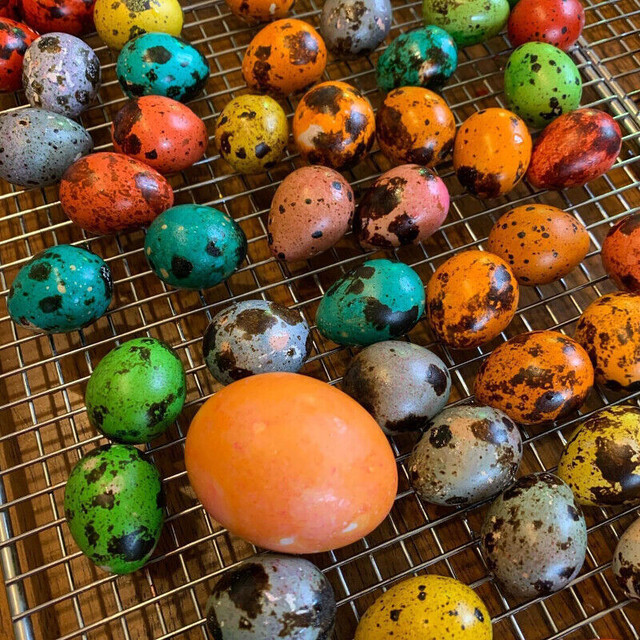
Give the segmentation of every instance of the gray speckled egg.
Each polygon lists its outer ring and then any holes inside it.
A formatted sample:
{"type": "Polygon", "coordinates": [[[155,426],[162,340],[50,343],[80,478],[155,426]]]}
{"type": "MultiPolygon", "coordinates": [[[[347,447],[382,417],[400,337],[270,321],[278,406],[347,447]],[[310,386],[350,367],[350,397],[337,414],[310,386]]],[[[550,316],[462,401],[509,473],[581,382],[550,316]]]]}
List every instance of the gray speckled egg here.
{"type": "Polygon", "coordinates": [[[627,596],[640,600],[640,519],[637,519],[624,533],[620,539],[613,556],[613,570],[616,580],[627,596]]]}
{"type": "Polygon", "coordinates": [[[208,629],[215,640],[273,640],[277,638],[285,640],[329,640],[333,631],[336,608],[334,593],[326,577],[310,562],[301,558],[268,554],[255,557],[226,572],[215,586],[207,604],[206,612],[208,629]]]}
{"type": "Polygon", "coordinates": [[[345,374],[342,385],[344,391],[355,399],[371,414],[386,433],[391,435],[420,429],[446,405],[450,394],[451,378],[446,366],[440,358],[427,349],[415,344],[399,341],[386,341],[371,345],[360,352],[351,362],[345,374]]]}
{"type": "Polygon", "coordinates": [[[21,110],[0,114],[0,177],[13,184],[29,187],[44,186],[58,182],[68,167],[79,158],[89,153],[93,147],[93,142],[88,132],[79,124],[61,115],[42,109],[29,107],[21,110]]]}
{"type": "Polygon", "coordinates": [[[462,405],[447,408],[435,417],[410,456],[408,466],[412,484],[419,495],[428,502],[443,505],[467,505],[494,496],[513,483],[521,461],[523,452],[521,436],[517,425],[502,411],[481,405],[462,405]]]}
{"type": "Polygon", "coordinates": [[[99,59],[91,48],[79,38],[66,33],[48,33],[35,40],[25,53],[23,68],[23,84],[26,96],[32,106],[39,107],[73,118],[85,111],[96,97],[101,81],[101,72],[99,59]]]}
{"type": "Polygon", "coordinates": [[[219,313],[214,317],[205,333],[203,341],[204,358],[211,373],[219,382],[226,384],[254,374],[273,372],[296,372],[300,370],[309,354],[311,346],[311,337],[308,324],[300,314],[274,302],[262,300],[248,300],[235,304],[219,313]]]}
{"type": "Polygon", "coordinates": [[[509,594],[520,599],[549,595],[562,589],[576,577],[584,563],[587,541],[586,523],[582,511],[575,501],[570,488],[555,475],[544,472],[522,477],[492,504],[485,518],[481,535],[483,553],[490,571],[509,594]]]}

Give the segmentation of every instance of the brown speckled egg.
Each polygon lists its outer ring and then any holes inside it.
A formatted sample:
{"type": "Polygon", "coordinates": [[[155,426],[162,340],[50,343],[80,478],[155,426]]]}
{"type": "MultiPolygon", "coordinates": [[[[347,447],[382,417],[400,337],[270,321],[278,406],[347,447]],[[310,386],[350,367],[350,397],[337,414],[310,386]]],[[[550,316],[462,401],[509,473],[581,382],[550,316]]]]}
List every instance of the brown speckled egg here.
{"type": "Polygon", "coordinates": [[[614,552],[612,568],[614,574],[617,582],[627,596],[637,600],[640,599],[640,517],[623,533],[614,552]]]}
{"type": "Polygon", "coordinates": [[[590,242],[587,230],[584,225],[571,215],[555,207],[541,204],[532,204],[517,207],[507,212],[494,224],[488,239],[488,250],[507,261],[520,284],[529,285],[536,285],[549,283],[564,277],[582,261],[588,252],[590,242]]]}
{"type": "Polygon", "coordinates": [[[437,269],[431,277],[427,289],[427,311],[430,324],[437,337],[451,347],[463,349],[478,346],[496,337],[509,325],[517,309],[519,298],[519,291],[516,279],[510,268],[504,260],[492,254],[476,250],[470,250],[458,254],[450,258],[437,269]]]}
{"type": "Polygon", "coordinates": [[[611,228],[602,246],[601,254],[603,265],[609,276],[620,289],[634,293],[640,293],[640,212],[625,217],[611,228]]]}
{"type": "Polygon", "coordinates": [[[529,332],[519,335],[498,346],[483,363],[478,372],[475,382],[475,396],[478,401],[500,409],[512,419],[521,424],[539,424],[559,419],[580,407],[585,400],[594,381],[594,371],[586,351],[573,339],[557,332],[544,330],[529,332]]]}
{"type": "Polygon", "coordinates": [[[355,205],[353,191],[347,181],[337,172],[330,168],[317,166],[308,166],[296,170],[287,176],[278,188],[272,201],[267,224],[269,246],[273,254],[281,260],[292,261],[307,259],[330,248],[341,239],[351,226],[355,205]]]}
{"type": "Polygon", "coordinates": [[[576,327],[575,338],[585,349],[593,362],[597,382],[613,390],[621,390],[634,391],[640,389],[640,296],[631,293],[619,292],[602,296],[587,307],[581,316],[576,327]]]}
{"type": "Polygon", "coordinates": [[[249,24],[264,22],[269,22],[286,17],[294,4],[295,0],[225,0],[231,12],[249,24]]]}

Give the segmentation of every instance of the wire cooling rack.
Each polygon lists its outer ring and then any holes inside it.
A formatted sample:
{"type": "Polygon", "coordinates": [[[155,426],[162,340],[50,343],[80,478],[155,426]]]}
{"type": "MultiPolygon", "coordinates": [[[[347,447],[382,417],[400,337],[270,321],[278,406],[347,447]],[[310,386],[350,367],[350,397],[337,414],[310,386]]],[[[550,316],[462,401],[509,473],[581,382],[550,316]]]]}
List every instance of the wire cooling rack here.
{"type": "MultiPolygon", "coordinates": [[[[332,250],[306,263],[283,265],[269,257],[264,219],[278,182],[301,162],[292,151],[268,176],[233,176],[210,143],[207,157],[184,173],[171,177],[177,203],[196,202],[223,208],[239,222],[250,241],[244,266],[223,285],[200,293],[170,290],[149,272],[142,251],[142,231],[109,238],[89,237],[67,220],[58,204],[56,187],[24,191],[0,185],[0,285],[3,299],[20,266],[43,247],[59,243],[85,244],[109,262],[117,285],[110,313],[85,330],[66,335],[35,335],[14,326],[0,305],[0,555],[16,639],[133,639],[206,638],[202,611],[211,587],[224,571],[257,552],[253,546],[229,534],[206,515],[189,488],[183,462],[184,436],[192,415],[217,388],[203,364],[200,339],[211,315],[233,300],[260,297],[276,300],[300,311],[314,328],[313,354],[302,372],[337,384],[353,352],[325,341],[315,330],[314,319],[319,298],[335,279],[364,256],[349,236],[332,250]],[[73,463],[102,440],[89,426],[83,402],[85,382],[98,361],[121,340],[143,335],[157,336],[175,347],[187,369],[188,395],[185,412],[167,434],[148,447],[148,454],[162,473],[167,498],[166,523],[159,547],[147,567],[131,576],[115,577],[99,571],[79,552],[63,519],[63,488],[73,463]]],[[[571,586],[556,595],[525,602],[511,600],[490,580],[477,544],[486,503],[457,511],[423,504],[409,488],[405,460],[417,437],[407,434],[391,441],[399,463],[400,489],[391,514],[376,531],[351,547],[311,557],[332,582],[339,605],[335,639],[351,640],[360,615],[384,589],[398,579],[422,571],[454,576],[475,588],[491,610],[497,640],[540,640],[604,638],[640,639],[640,608],[627,601],[615,585],[609,566],[616,541],[635,516],[633,509],[591,509],[587,514],[590,544],[584,569],[571,586]]],[[[451,211],[444,227],[423,245],[399,250],[396,257],[415,267],[425,282],[442,261],[460,249],[483,245],[493,221],[513,205],[536,201],[568,209],[588,226],[592,244],[585,262],[564,280],[542,287],[522,288],[519,314],[503,336],[477,350],[454,352],[435,342],[424,319],[408,338],[431,348],[449,364],[453,378],[452,403],[471,395],[473,376],[485,354],[506,338],[530,329],[551,328],[572,333],[576,319],[589,302],[613,288],[602,270],[598,252],[611,221],[640,208],[638,150],[640,119],[635,102],[640,96],[640,0],[586,1],[587,27],[573,55],[584,79],[583,103],[611,112],[624,132],[623,150],[611,173],[587,186],[560,193],[536,193],[524,182],[506,197],[484,203],[462,193],[448,163],[438,170],[452,193],[451,211]]],[[[243,52],[254,32],[231,15],[223,2],[187,4],[184,36],[206,53],[212,72],[205,94],[190,105],[213,129],[214,119],[226,102],[245,90],[240,70],[243,52]]],[[[443,93],[459,122],[479,108],[504,105],[502,73],[510,48],[502,35],[485,44],[461,50],[459,67],[443,93]]],[[[114,74],[115,57],[94,35],[88,38],[102,61],[104,82],[98,103],[82,117],[99,150],[110,149],[109,122],[125,101],[114,74]]],[[[581,416],[574,415],[564,423],[523,429],[526,444],[522,473],[555,468],[564,439],[581,416]]],[[[382,98],[375,85],[375,55],[350,62],[328,61],[325,79],[343,79],[361,88],[376,108],[382,98]]],[[[347,175],[358,195],[390,164],[376,151],[347,175]]],[[[393,37],[420,24],[420,3],[394,0],[393,37]]],[[[627,398],[596,388],[581,411],[582,416],[627,398]]],[[[301,0],[295,14],[317,25],[320,5],[314,0],[301,0]]],[[[24,96],[2,97],[1,109],[20,108],[24,96]]],[[[296,97],[283,105],[291,117],[296,97]]]]}

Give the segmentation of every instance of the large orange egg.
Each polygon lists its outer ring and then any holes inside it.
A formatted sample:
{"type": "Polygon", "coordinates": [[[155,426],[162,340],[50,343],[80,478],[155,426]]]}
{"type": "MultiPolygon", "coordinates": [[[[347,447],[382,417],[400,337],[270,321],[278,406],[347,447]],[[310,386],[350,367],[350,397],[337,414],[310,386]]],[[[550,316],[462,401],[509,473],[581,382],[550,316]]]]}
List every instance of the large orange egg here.
{"type": "Polygon", "coordinates": [[[187,436],[185,453],[187,472],[194,491],[208,512],[233,533],[261,547],[287,553],[315,553],[348,545],[369,533],[386,517],[393,503],[397,488],[397,471],[393,453],[384,434],[373,418],[354,400],[339,390],[323,382],[303,375],[287,373],[267,373],[246,378],[225,387],[206,402],[193,419],[187,436]]]}

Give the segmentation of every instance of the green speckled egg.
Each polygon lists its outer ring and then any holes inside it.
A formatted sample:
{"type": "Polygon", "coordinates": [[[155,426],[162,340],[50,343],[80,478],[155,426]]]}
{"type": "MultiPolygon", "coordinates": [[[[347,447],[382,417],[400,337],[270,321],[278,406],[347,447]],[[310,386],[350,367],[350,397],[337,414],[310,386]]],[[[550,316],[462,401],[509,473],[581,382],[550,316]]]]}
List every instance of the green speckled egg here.
{"type": "Polygon", "coordinates": [[[352,345],[366,345],[401,336],[413,328],[423,313],[425,306],[425,295],[423,283],[417,273],[409,265],[384,259],[368,261],[344,275],[327,290],[318,307],[316,318],[317,327],[324,336],[339,344],[352,345]]]}
{"type": "Polygon", "coordinates": [[[149,442],[161,434],[176,420],[182,409],[186,395],[186,383],[184,369],[180,359],[170,347],[156,339],[145,337],[128,341],[108,353],[95,368],[88,382],[85,395],[85,402],[90,423],[110,439],[120,442],[133,444],[149,442]]]}
{"type": "Polygon", "coordinates": [[[579,71],[573,61],[567,54],[550,44],[539,42],[529,42],[518,47],[510,56],[505,69],[504,78],[504,88],[509,108],[521,117],[528,125],[538,128],[544,127],[560,115],[573,111],[579,107],[582,94],[582,83],[579,71]]]}
{"type": "Polygon", "coordinates": [[[99,447],[86,454],[73,468],[66,485],[64,499],[65,514],[71,534],[82,551],[97,565],[106,571],[119,574],[131,573],[144,566],[154,550],[161,532],[164,516],[163,508],[164,502],[160,477],[157,468],[145,459],[139,450],[131,446],[118,444],[99,447]]]}

